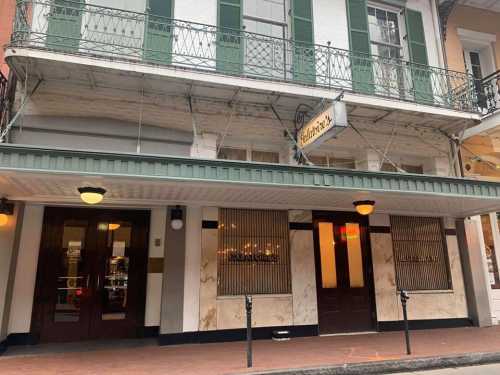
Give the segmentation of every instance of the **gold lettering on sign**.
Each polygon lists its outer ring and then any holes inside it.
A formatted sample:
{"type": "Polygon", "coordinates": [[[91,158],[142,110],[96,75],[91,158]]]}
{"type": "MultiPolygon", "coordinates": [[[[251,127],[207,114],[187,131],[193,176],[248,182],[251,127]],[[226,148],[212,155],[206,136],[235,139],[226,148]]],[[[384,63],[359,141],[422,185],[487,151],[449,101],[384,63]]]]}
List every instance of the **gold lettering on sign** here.
{"type": "Polygon", "coordinates": [[[324,118],[318,119],[306,128],[300,135],[300,139],[301,147],[308,143],[319,135],[322,134],[325,129],[329,128],[332,124],[333,120],[330,115],[326,115],[324,118]]]}

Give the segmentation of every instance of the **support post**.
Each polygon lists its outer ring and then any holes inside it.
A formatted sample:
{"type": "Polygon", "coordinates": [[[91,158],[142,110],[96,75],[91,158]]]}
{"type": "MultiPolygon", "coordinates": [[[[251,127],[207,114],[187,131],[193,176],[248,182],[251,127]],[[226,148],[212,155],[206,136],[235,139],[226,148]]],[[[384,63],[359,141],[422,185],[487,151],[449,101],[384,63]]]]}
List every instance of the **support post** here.
{"type": "Polygon", "coordinates": [[[252,350],[252,296],[248,295],[245,295],[246,316],[247,318],[247,366],[248,368],[252,367],[252,359],[253,355],[252,350]]]}
{"type": "Polygon", "coordinates": [[[402,305],[404,322],[406,346],[407,355],[410,355],[411,353],[410,339],[409,332],[409,328],[407,312],[407,302],[410,298],[407,292],[403,290],[401,290],[400,295],[402,305]]]}

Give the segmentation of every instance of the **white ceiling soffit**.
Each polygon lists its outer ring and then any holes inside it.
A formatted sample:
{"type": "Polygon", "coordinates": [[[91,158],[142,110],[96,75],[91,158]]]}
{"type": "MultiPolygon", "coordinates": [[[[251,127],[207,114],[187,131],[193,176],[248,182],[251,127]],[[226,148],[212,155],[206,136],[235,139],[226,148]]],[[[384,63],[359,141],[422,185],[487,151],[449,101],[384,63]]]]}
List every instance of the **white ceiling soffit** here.
{"type": "Polygon", "coordinates": [[[59,175],[53,175],[40,173],[6,172],[0,176],[0,193],[14,200],[41,202],[51,204],[81,204],[77,191],[78,186],[101,186],[107,189],[103,204],[112,206],[129,207],[149,207],[170,204],[187,204],[209,206],[255,208],[306,209],[353,211],[352,201],[370,199],[376,200],[376,212],[407,215],[463,217],[500,210],[500,200],[496,199],[455,197],[451,196],[360,191],[348,190],[314,189],[291,187],[261,187],[223,183],[209,183],[156,181],[144,179],[59,175]]]}
{"type": "MultiPolygon", "coordinates": [[[[338,91],[286,83],[282,83],[277,86],[276,82],[248,79],[238,79],[231,77],[216,77],[218,82],[204,81],[200,78],[207,79],[210,75],[202,72],[177,70],[174,77],[159,75],[157,70],[147,67],[151,72],[147,74],[136,72],[109,68],[107,61],[95,60],[95,65],[91,66],[85,65],[88,59],[74,56],[79,62],[71,63],[49,59],[48,52],[22,50],[9,57],[10,63],[21,78],[27,62],[31,60],[30,75],[33,83],[40,78],[45,81],[39,90],[61,89],[61,85],[77,85],[82,88],[77,90],[65,89],[70,93],[85,90],[111,90],[120,92],[118,96],[130,94],[136,97],[142,86],[149,94],[163,97],[182,98],[191,95],[195,98],[210,99],[221,103],[236,102],[265,106],[271,103],[289,109],[292,116],[298,104],[302,103],[314,106],[323,98],[329,100],[337,97],[338,91]],[[239,87],[227,82],[231,80],[243,81],[246,87],[239,87]],[[181,73],[192,78],[182,78],[181,73]],[[35,54],[26,58],[23,54],[35,54]],[[98,66],[98,62],[104,66],[98,66]]],[[[363,95],[346,92],[344,99],[356,114],[363,112],[360,116],[381,121],[390,122],[397,118],[402,122],[413,125],[425,124],[430,127],[438,128],[450,134],[471,126],[480,119],[478,114],[469,113],[369,95],[363,95]]],[[[133,66],[138,69],[143,66],[133,66]]]]}
{"type": "Polygon", "coordinates": [[[495,12],[500,12],[500,1],[498,0],[459,0],[459,4],[478,8],[491,10],[495,12]]]}

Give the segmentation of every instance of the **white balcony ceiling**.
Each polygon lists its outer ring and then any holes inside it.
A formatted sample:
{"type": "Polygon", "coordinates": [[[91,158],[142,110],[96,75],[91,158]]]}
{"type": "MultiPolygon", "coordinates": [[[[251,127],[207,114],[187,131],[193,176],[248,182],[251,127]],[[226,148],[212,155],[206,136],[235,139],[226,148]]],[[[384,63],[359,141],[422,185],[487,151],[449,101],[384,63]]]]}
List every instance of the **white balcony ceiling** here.
{"type": "Polygon", "coordinates": [[[458,2],[459,4],[473,7],[491,10],[495,12],[500,12],[500,1],[498,0],[459,0],[458,2]]]}

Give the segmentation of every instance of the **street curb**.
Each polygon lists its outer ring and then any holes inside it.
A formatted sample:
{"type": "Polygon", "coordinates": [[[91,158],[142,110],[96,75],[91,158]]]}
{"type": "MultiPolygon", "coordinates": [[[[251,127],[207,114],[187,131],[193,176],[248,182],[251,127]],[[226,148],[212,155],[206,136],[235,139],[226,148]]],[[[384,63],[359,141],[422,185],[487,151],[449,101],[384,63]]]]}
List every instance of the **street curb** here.
{"type": "Polygon", "coordinates": [[[492,353],[471,353],[456,355],[433,357],[427,357],[412,359],[394,360],[370,362],[357,363],[309,368],[303,368],[250,372],[246,373],[253,375],[361,375],[359,374],[367,375],[388,374],[395,373],[439,369],[453,367],[460,367],[489,364],[500,362],[500,352],[494,352],[492,353]]]}

